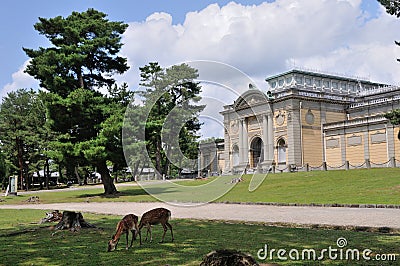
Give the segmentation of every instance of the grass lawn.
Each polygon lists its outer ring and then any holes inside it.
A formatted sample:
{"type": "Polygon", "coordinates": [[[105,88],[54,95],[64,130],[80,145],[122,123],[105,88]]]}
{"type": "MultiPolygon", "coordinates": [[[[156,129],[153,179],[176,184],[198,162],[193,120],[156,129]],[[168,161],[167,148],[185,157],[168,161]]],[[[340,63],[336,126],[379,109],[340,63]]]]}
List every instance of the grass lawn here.
{"type": "MultiPolygon", "coordinates": [[[[315,249],[318,255],[324,248],[337,248],[336,242],[338,238],[342,237],[346,238],[348,245],[343,249],[357,249],[361,251],[368,248],[372,250],[371,256],[378,254],[397,254],[396,261],[392,262],[366,261],[362,259],[358,261],[329,260],[327,253],[323,261],[279,261],[275,252],[275,262],[285,265],[398,265],[400,259],[399,252],[400,235],[389,235],[377,233],[333,230],[286,228],[280,227],[220,222],[181,220],[173,219],[171,223],[174,229],[175,241],[171,244],[169,231],[166,236],[166,243],[162,244],[157,243],[161,236],[162,230],[160,225],[153,227],[154,243],[145,242],[140,248],[137,240],[131,250],[124,250],[125,241],[122,237],[116,252],[106,252],[107,243],[114,231],[116,224],[121,217],[83,213],[85,220],[96,225],[98,229],[84,229],[78,232],[59,231],[52,236],[53,231],[49,228],[49,224],[39,226],[37,222],[44,217],[44,211],[36,210],[0,210],[0,265],[166,265],[198,265],[205,254],[216,249],[236,249],[249,253],[256,258],[258,249],[264,248],[265,243],[271,249],[298,249],[301,253],[304,248],[315,249]]],[[[257,260],[261,262],[272,262],[268,260],[257,260]]]]}
{"type": "MultiPolygon", "coordinates": [[[[139,186],[122,186],[118,188],[121,193],[112,197],[102,197],[103,188],[83,190],[66,190],[55,193],[47,192],[38,194],[41,203],[100,201],[125,201],[129,202],[148,201],[155,201],[159,198],[169,200],[186,201],[190,200],[199,201],[212,199],[217,202],[267,202],[290,203],[321,203],[356,204],[400,204],[400,168],[382,168],[380,169],[365,169],[345,171],[320,171],[274,174],[269,174],[260,186],[254,192],[249,192],[248,188],[250,183],[251,175],[244,176],[244,181],[235,185],[229,183],[232,177],[227,176],[215,179],[205,180],[181,181],[178,186],[168,182],[147,187],[155,197],[151,196],[139,186]]],[[[22,195],[15,197],[6,197],[0,204],[24,203],[31,195],[22,195]]]]}

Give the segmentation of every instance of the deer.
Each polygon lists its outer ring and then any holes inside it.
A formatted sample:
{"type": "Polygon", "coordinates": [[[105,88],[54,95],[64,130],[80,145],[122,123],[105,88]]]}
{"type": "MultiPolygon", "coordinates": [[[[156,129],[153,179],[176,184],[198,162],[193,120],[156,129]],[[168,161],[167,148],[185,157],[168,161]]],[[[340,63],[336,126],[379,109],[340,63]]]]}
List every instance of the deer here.
{"type": "Polygon", "coordinates": [[[145,241],[147,241],[148,234],[150,233],[150,242],[152,242],[152,236],[151,227],[152,225],[156,225],[160,223],[163,227],[164,231],[162,238],[162,240],[158,243],[163,243],[167,229],[167,227],[171,230],[172,243],[174,240],[172,227],[171,224],[167,221],[169,220],[171,216],[171,212],[167,209],[163,208],[155,208],[143,214],[140,220],[138,234],[139,232],[140,245],[142,245],[141,233],[141,229],[145,226],[147,229],[146,237],[145,241]]]}
{"type": "Polygon", "coordinates": [[[122,234],[126,233],[126,250],[128,250],[133,245],[133,241],[137,239],[136,238],[138,233],[138,216],[137,216],[133,214],[128,214],[122,218],[118,223],[116,229],[116,233],[113,235],[111,240],[109,240],[108,245],[108,252],[113,251],[116,249],[117,245],[122,234]],[[128,245],[129,231],[131,231],[132,235],[132,239],[129,248],[128,245]]]}

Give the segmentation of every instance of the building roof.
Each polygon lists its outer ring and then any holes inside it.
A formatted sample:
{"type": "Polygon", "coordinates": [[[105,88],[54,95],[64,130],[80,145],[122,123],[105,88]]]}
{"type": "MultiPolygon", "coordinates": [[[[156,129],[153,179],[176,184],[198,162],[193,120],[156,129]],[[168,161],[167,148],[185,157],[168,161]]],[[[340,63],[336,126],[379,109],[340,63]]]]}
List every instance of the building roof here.
{"type": "Polygon", "coordinates": [[[301,74],[319,77],[339,80],[357,82],[368,83],[372,85],[384,86],[388,84],[373,82],[364,77],[348,76],[341,74],[331,74],[319,72],[310,71],[297,69],[293,69],[288,71],[268,77],[264,80],[268,82],[274,79],[291,74],[301,74]]]}

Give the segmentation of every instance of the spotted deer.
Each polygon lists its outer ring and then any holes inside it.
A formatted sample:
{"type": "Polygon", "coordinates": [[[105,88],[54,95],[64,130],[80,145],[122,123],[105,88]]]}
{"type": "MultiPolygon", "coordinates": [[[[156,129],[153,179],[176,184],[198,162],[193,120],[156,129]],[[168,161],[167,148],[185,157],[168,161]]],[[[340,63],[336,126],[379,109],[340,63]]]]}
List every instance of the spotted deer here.
{"type": "Polygon", "coordinates": [[[117,245],[122,234],[126,233],[126,249],[128,249],[133,246],[133,242],[136,238],[138,231],[138,216],[137,216],[133,214],[129,214],[125,216],[124,216],[121,221],[118,222],[116,229],[116,233],[113,235],[111,240],[109,240],[108,245],[108,252],[113,251],[116,249],[117,245]],[[129,247],[128,246],[129,231],[131,231],[132,235],[132,239],[129,247]]]}
{"type": "Polygon", "coordinates": [[[156,225],[160,223],[163,227],[164,231],[161,242],[160,243],[164,242],[164,238],[167,230],[167,226],[170,229],[171,233],[172,241],[174,240],[172,227],[170,223],[169,225],[168,219],[169,220],[171,216],[171,212],[167,209],[163,208],[157,208],[149,211],[143,214],[140,221],[139,226],[139,231],[140,245],[142,244],[141,235],[141,229],[145,226],[147,229],[146,237],[145,241],[147,241],[147,237],[150,232],[150,241],[152,241],[152,237],[151,228],[152,225],[156,225]]]}

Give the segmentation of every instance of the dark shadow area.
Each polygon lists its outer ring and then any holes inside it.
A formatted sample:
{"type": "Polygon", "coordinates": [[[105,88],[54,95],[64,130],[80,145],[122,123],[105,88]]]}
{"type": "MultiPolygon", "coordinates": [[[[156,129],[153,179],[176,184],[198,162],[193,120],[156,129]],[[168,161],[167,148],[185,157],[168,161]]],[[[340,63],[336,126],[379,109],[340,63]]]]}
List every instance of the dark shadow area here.
{"type": "MultiPolygon", "coordinates": [[[[50,226],[46,227],[37,226],[12,230],[1,230],[0,238],[1,244],[2,264],[9,265],[99,265],[199,265],[204,256],[211,251],[221,249],[234,249],[250,254],[261,263],[269,263],[273,262],[285,265],[316,265],[314,261],[297,261],[263,260],[257,259],[257,251],[267,244],[269,248],[290,250],[312,248],[318,252],[330,246],[337,249],[336,240],[343,236],[348,242],[347,248],[360,249],[370,249],[375,253],[399,253],[398,244],[400,240],[400,236],[379,233],[299,228],[292,228],[213,221],[183,220],[171,220],[176,240],[172,243],[169,233],[165,238],[165,243],[159,244],[163,231],[160,225],[153,226],[153,242],[144,242],[141,247],[136,240],[130,250],[124,250],[124,237],[121,238],[120,243],[114,252],[107,252],[107,243],[115,231],[116,224],[121,217],[101,215],[85,215],[88,221],[99,227],[92,229],[86,229],[75,232],[67,231],[60,231],[53,235],[53,231],[50,226]]],[[[356,261],[334,260],[324,259],[323,265],[366,265],[365,260],[356,261]]],[[[367,265],[380,265],[380,262],[369,261],[367,265]]]]}

